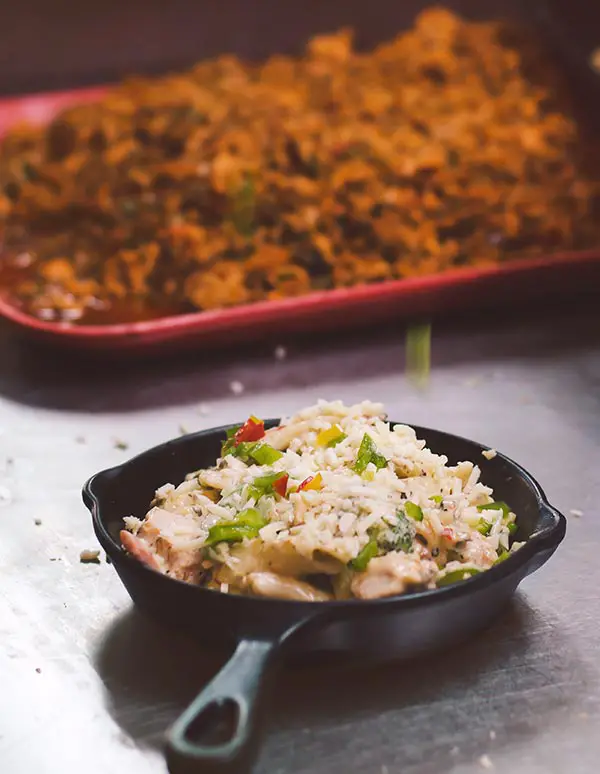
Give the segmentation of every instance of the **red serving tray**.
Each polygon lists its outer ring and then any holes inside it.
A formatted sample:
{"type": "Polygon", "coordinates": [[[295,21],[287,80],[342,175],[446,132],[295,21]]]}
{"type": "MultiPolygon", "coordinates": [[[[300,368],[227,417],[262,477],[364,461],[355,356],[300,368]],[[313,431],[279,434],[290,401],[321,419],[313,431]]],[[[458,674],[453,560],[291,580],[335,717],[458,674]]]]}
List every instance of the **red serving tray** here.
{"type": "MultiPolygon", "coordinates": [[[[261,302],[234,308],[172,316],[140,322],[104,325],[81,325],[42,321],[23,312],[0,291],[0,315],[13,323],[20,331],[54,344],[100,351],[125,351],[229,344],[294,333],[340,329],[384,321],[463,313],[483,309],[501,316],[510,314],[515,305],[541,300],[561,302],[577,293],[600,292],[600,249],[557,254],[549,257],[518,260],[490,268],[466,268],[433,275],[343,289],[314,292],[298,298],[261,302]]],[[[45,123],[68,105],[97,100],[106,90],[106,86],[91,89],[68,91],[0,100],[0,137],[17,122],[45,123]]]]}

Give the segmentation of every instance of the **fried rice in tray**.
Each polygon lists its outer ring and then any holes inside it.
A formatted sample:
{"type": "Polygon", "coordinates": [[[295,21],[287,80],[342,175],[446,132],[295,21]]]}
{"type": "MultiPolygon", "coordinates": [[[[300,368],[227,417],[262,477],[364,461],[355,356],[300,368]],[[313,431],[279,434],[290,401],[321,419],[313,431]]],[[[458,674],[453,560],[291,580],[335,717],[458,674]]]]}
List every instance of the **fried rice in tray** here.
{"type": "Polygon", "coordinates": [[[302,57],[274,56],[264,63],[246,63],[230,55],[200,63],[189,72],[127,81],[111,89],[99,103],[69,107],[45,127],[17,126],[0,143],[0,282],[23,308],[43,320],[91,323],[117,322],[301,296],[306,293],[444,272],[464,266],[487,267],[515,258],[598,246],[598,171],[589,154],[594,145],[583,141],[562,78],[530,36],[500,22],[471,23],[439,7],[420,14],[413,28],[365,53],[355,48],[350,30],[311,39],[302,57]]]}
{"type": "Polygon", "coordinates": [[[516,528],[515,515],[506,503],[494,501],[492,490],[479,481],[480,470],[472,460],[450,466],[446,457],[432,453],[408,425],[389,426],[382,404],[367,402],[348,407],[339,401],[317,403],[266,431],[261,420],[252,416],[241,427],[232,429],[224,440],[222,454],[213,467],[192,472],[177,486],[168,482],[158,490],[144,519],[127,516],[120,540],[128,552],[152,568],[177,579],[224,592],[309,601],[379,598],[456,582],[486,570],[520,547],[510,539],[516,528]]]}

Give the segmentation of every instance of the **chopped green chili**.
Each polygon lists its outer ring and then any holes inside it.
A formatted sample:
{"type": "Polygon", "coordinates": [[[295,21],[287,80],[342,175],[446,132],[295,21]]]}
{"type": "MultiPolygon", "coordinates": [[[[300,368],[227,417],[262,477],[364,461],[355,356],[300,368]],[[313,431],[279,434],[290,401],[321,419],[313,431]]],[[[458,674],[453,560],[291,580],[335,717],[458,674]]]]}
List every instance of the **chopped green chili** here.
{"type": "Polygon", "coordinates": [[[483,535],[487,536],[490,534],[493,524],[489,522],[484,519],[480,519],[476,527],[476,530],[483,535]]]}
{"type": "Polygon", "coordinates": [[[419,506],[409,501],[404,504],[404,511],[406,515],[415,521],[419,522],[423,520],[423,511],[419,506]]]}
{"type": "Polygon", "coordinates": [[[475,568],[466,568],[464,569],[458,569],[450,571],[437,580],[437,587],[447,586],[467,579],[481,572],[481,571],[475,568]]]}
{"type": "Polygon", "coordinates": [[[371,539],[351,562],[351,566],[355,571],[362,572],[365,570],[371,560],[372,559],[377,556],[379,550],[377,542],[375,539],[371,539]]]}
{"type": "Polygon", "coordinates": [[[288,474],[284,472],[274,472],[255,478],[252,483],[248,488],[248,496],[253,498],[257,502],[262,496],[275,494],[277,490],[277,483],[284,478],[287,483],[288,474]]]}
{"type": "Polygon", "coordinates": [[[379,453],[371,437],[366,432],[362,439],[353,468],[356,473],[361,474],[365,471],[369,463],[373,463],[378,470],[387,466],[387,461],[385,457],[379,453]]]}
{"type": "Polygon", "coordinates": [[[242,511],[232,520],[219,522],[211,527],[208,533],[208,537],[205,542],[205,546],[210,546],[222,542],[239,542],[246,538],[252,538],[257,537],[260,529],[268,523],[267,521],[257,509],[249,508],[242,511]]]}
{"type": "Polygon", "coordinates": [[[254,462],[259,465],[265,465],[272,464],[283,456],[282,452],[275,449],[268,444],[261,441],[243,441],[235,445],[233,438],[236,432],[233,432],[231,437],[223,444],[222,457],[230,454],[240,459],[248,464],[254,462]]]}
{"type": "Polygon", "coordinates": [[[489,503],[477,506],[478,511],[497,510],[501,510],[505,519],[510,513],[511,509],[505,502],[501,501],[496,501],[498,502],[489,503]]]}

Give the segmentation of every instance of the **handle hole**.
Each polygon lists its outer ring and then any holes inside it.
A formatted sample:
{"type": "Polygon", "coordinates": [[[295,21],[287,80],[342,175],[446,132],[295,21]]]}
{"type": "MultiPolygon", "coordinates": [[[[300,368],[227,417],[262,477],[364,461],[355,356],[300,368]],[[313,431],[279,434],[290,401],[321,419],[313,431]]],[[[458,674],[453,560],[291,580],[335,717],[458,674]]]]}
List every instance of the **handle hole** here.
{"type": "Polygon", "coordinates": [[[208,746],[220,746],[226,744],[232,740],[238,727],[240,712],[239,704],[233,699],[215,700],[205,707],[194,719],[187,728],[185,732],[185,737],[188,742],[208,746]]]}

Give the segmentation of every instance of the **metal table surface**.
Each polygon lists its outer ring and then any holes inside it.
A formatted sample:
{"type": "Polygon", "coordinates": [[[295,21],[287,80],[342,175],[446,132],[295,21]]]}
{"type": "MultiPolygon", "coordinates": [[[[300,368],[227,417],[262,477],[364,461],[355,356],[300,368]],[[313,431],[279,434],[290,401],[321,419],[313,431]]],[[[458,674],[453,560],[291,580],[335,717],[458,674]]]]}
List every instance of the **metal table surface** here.
{"type": "Polygon", "coordinates": [[[414,390],[403,377],[403,333],[390,330],[290,345],[286,360],[274,359],[272,347],[210,355],[199,353],[174,360],[98,367],[21,347],[2,329],[0,335],[0,771],[4,774],[121,774],[160,774],[166,770],[160,749],[164,729],[219,664],[220,659],[135,613],[111,565],[81,565],[79,551],[96,546],[88,515],[80,500],[80,486],[91,473],[178,433],[181,425],[192,430],[243,418],[251,411],[259,415],[285,414],[320,397],[383,400],[393,418],[432,426],[479,439],[519,460],[541,481],[553,503],[564,511],[582,510],[582,517],[569,516],[568,536],[553,560],[539,573],[526,581],[512,606],[486,633],[460,648],[428,660],[353,671],[336,664],[283,672],[274,690],[273,711],[258,774],[407,774],[474,774],[488,769],[513,774],[596,773],[600,756],[600,632],[598,487],[600,480],[600,317],[590,307],[576,312],[504,319],[497,323],[461,322],[435,334],[433,379],[425,393],[414,390]],[[245,386],[238,397],[229,388],[235,379],[245,386]],[[117,439],[129,443],[128,450],[117,448],[117,439]]]}

